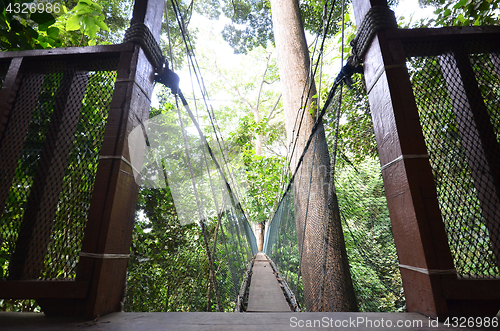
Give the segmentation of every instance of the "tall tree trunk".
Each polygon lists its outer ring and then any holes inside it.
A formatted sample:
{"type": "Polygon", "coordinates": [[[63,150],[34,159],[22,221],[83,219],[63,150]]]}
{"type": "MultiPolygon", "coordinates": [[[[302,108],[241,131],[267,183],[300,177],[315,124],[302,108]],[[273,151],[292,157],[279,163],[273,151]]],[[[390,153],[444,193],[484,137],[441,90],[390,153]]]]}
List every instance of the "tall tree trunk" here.
{"type": "Polygon", "coordinates": [[[255,231],[256,235],[257,247],[258,251],[263,251],[264,238],[265,230],[265,221],[261,222],[259,222],[255,223],[255,231]]]}
{"type": "MultiPolygon", "coordinates": [[[[295,179],[294,188],[294,201],[297,236],[301,257],[301,270],[306,308],[309,311],[356,311],[357,307],[347,257],[336,195],[333,182],[330,182],[330,160],[323,125],[320,125],[295,179]]],[[[315,83],[308,80],[308,73],[310,65],[310,59],[299,9],[298,0],[271,0],[274,33],[277,52],[286,122],[288,144],[297,139],[290,167],[293,174],[315,121],[314,102],[312,96],[316,95],[315,83]],[[301,109],[303,93],[305,107],[301,109]],[[302,112],[304,112],[302,123],[299,128],[302,112]],[[310,94],[306,93],[310,87],[310,94]]]]}

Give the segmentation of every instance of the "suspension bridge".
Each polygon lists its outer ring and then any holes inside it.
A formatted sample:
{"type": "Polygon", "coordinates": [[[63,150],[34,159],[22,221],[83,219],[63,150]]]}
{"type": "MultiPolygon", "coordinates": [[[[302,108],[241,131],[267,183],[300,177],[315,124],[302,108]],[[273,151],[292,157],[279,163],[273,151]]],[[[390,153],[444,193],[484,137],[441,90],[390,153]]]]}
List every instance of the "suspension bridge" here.
{"type": "MultiPolygon", "coordinates": [[[[191,66],[200,85],[210,129],[202,131],[197,106],[193,110],[178,87],[178,77],[169,69],[157,43],[164,4],[161,0],[137,1],[124,44],[83,48],[0,53],[0,107],[0,154],[2,158],[0,185],[2,273],[0,299],[36,299],[46,315],[99,317],[93,323],[70,319],[49,321],[33,315],[0,314],[9,329],[37,326],[53,330],[84,326],[107,330],[165,327],[174,330],[225,329],[242,330],[308,327],[320,329],[346,327],[343,323],[356,319],[358,329],[401,326],[410,329],[435,327],[430,317],[471,316],[492,319],[500,310],[500,199],[500,162],[497,93],[500,83],[500,30],[494,27],[402,30],[384,1],[356,1],[354,5],[359,31],[353,43],[354,53],[333,84],[304,141],[294,138],[276,209],[260,252],[245,212],[235,159],[230,155],[209,102],[188,32],[182,34],[191,66]],[[138,185],[154,188],[170,188],[180,223],[200,225],[208,272],[208,302],[213,300],[218,311],[235,311],[243,314],[150,314],[132,313],[102,316],[122,309],[138,185]],[[337,136],[341,115],[342,84],[352,82],[351,74],[364,72],[364,92],[368,95],[390,219],[371,240],[395,240],[391,250],[370,251],[357,230],[364,222],[349,216],[357,198],[335,197],[335,163],[343,157],[336,146],[324,146],[325,134],[337,136]],[[337,241],[345,236],[354,243],[365,264],[373,263],[372,254],[386,254],[387,265],[371,265],[385,291],[400,297],[401,305],[408,313],[390,315],[338,312],[337,302],[348,302],[341,289],[352,286],[345,272],[348,257],[337,241]],[[155,81],[169,87],[177,103],[175,118],[150,118],[148,110],[155,81]],[[332,159],[328,172],[317,165],[323,159],[332,159]],[[399,286],[388,280],[388,275],[402,281],[399,286]]],[[[353,275],[359,303],[364,300],[361,280],[353,275]]],[[[171,1],[181,28],[185,27],[175,1],[171,1]]],[[[305,110],[297,114],[296,125],[303,125],[305,110]]]]}

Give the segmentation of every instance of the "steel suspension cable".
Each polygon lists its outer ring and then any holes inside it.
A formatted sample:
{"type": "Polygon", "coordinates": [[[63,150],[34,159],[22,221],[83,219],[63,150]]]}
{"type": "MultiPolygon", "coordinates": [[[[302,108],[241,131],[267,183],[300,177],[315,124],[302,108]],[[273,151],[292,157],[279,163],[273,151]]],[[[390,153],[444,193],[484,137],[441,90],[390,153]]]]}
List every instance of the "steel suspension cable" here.
{"type": "Polygon", "coordinates": [[[167,1],[165,1],[164,6],[164,12],[165,16],[167,33],[169,49],[169,55],[171,67],[172,70],[174,70],[173,60],[173,56],[172,47],[170,30],[169,23],[168,9],[167,5],[167,1]]]}
{"type": "MultiPolygon", "coordinates": [[[[238,201],[243,201],[241,195],[237,189],[237,183],[226,154],[228,153],[222,137],[220,133],[221,131],[214,114],[213,108],[209,104],[207,91],[199,67],[191,40],[185,26],[179,7],[177,0],[171,0],[171,1],[177,21],[181,30],[182,37],[185,45],[189,62],[190,62],[203,98],[204,102],[216,140],[218,146],[223,160],[223,165],[227,168],[226,170],[229,176],[229,179],[232,183],[234,188],[233,192],[238,199],[238,201]]],[[[242,211],[245,215],[245,212],[242,208],[242,211]]],[[[214,153],[212,157],[215,157],[214,153]]]]}
{"type": "MultiPolygon", "coordinates": [[[[335,170],[337,157],[338,139],[340,122],[341,110],[342,101],[343,93],[342,86],[340,86],[339,103],[337,108],[336,119],[335,134],[334,141],[333,156],[331,172],[331,178],[333,179],[335,175],[335,170]]],[[[341,16],[342,14],[341,39],[341,58],[342,64],[344,57],[345,35],[345,0],[342,0],[342,9],[341,16]]],[[[341,70],[343,66],[341,63],[341,70]]]]}
{"type": "MultiPolygon", "coordinates": [[[[235,182],[232,171],[229,168],[225,152],[225,147],[221,145],[219,137],[220,131],[213,112],[207,101],[208,96],[200,72],[198,64],[193,52],[193,48],[180,13],[179,6],[176,1],[172,0],[172,4],[187,52],[190,76],[192,78],[191,66],[198,82],[210,120],[224,163],[220,164],[217,159],[214,152],[208,143],[199,125],[198,109],[194,92],[193,78],[191,81],[197,117],[192,113],[187,102],[179,88],[170,82],[171,86],[167,84],[168,80],[167,75],[164,82],[162,77],[158,80],[171,88],[174,94],[179,116],[180,123],[187,155],[190,173],[197,204],[200,222],[206,251],[210,268],[210,276],[217,302],[217,309],[222,312],[222,305],[218,289],[214,264],[215,250],[217,243],[217,233],[220,231],[222,235],[222,240],[226,255],[228,259],[228,265],[233,283],[233,290],[237,296],[237,290],[236,285],[238,277],[235,273],[238,270],[233,271],[236,259],[241,268],[242,262],[240,258],[244,259],[244,255],[250,256],[247,249],[242,243],[240,236],[239,226],[245,226],[242,221],[246,222],[246,217],[245,212],[237,201],[236,192],[230,185],[222,167],[226,166],[231,181],[235,182]],[[203,150],[203,159],[206,166],[210,183],[210,187],[216,210],[217,218],[217,225],[212,252],[209,247],[205,222],[206,221],[202,216],[201,204],[199,200],[196,185],[194,179],[194,174],[190,160],[182,119],[180,115],[177,95],[181,98],[182,103],[197,130],[201,140],[216,168],[228,194],[232,210],[225,207],[219,208],[217,196],[212,181],[210,169],[204,147],[203,150]],[[227,245],[223,226],[221,221],[224,211],[230,227],[229,231],[234,233],[237,237],[236,248],[237,252],[230,252],[227,245]],[[234,261],[233,253],[237,253],[234,261]],[[225,209],[222,213],[218,211],[225,209]]],[[[174,74],[177,78],[172,80],[178,84],[179,79],[177,75],[170,71],[170,80],[174,74]]],[[[244,241],[250,244],[250,237],[244,241]]],[[[169,44],[171,45],[170,33],[169,35],[169,44]]],[[[222,196],[223,201],[225,195],[223,191],[222,196]]],[[[171,49],[169,54],[172,55],[171,49]]]]}

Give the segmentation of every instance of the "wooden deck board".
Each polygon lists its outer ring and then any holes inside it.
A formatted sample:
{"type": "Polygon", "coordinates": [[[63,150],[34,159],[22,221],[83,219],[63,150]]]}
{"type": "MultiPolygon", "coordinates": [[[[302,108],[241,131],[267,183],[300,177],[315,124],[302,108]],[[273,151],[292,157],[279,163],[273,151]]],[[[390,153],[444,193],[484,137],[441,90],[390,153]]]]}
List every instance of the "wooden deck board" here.
{"type": "Polygon", "coordinates": [[[285,298],[270,264],[263,253],[257,253],[252,271],[247,312],[291,312],[290,308],[285,298]]]}
{"type": "MultiPolygon", "coordinates": [[[[94,321],[48,318],[40,313],[10,313],[0,312],[0,330],[19,331],[82,331],[155,331],[159,330],[174,331],[200,331],[204,330],[223,331],[275,331],[304,329],[309,330],[375,330],[373,331],[394,330],[437,331],[441,330],[454,331],[473,330],[470,328],[448,328],[441,324],[436,328],[428,322],[436,322],[416,313],[353,313],[339,312],[313,313],[309,312],[301,313],[164,313],[113,313],[102,317],[94,321]],[[346,327],[335,327],[335,323],[348,323],[353,320],[356,326],[346,327]],[[394,327],[399,320],[408,323],[409,327],[394,327]],[[333,327],[319,325],[328,321],[333,327]],[[305,323],[310,323],[312,327],[307,327],[305,323]],[[381,327],[382,319],[385,323],[381,327]],[[388,327],[389,323],[393,327],[388,327]]],[[[486,330],[494,330],[495,328],[483,329],[486,330]]]]}

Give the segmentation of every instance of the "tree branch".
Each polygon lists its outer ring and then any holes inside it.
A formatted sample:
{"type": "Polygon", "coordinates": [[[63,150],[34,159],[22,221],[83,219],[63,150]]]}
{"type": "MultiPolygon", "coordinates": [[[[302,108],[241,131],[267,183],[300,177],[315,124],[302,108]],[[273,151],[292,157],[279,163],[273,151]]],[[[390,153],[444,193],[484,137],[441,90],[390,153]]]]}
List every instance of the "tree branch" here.
{"type": "Polygon", "coordinates": [[[266,121],[266,125],[268,125],[269,121],[272,119],[272,115],[273,113],[277,107],[280,99],[282,95],[281,91],[272,109],[267,117],[268,117],[266,121]]]}
{"type": "Polygon", "coordinates": [[[225,76],[217,65],[217,61],[215,60],[214,64],[220,77],[224,79],[224,80],[230,87],[230,88],[234,90],[239,97],[247,106],[251,112],[255,114],[255,110],[251,103],[242,95],[237,87],[232,84],[226,76],[225,76]]]}
{"type": "Polygon", "coordinates": [[[268,69],[271,56],[272,53],[268,53],[267,61],[266,63],[266,67],[263,74],[261,83],[259,89],[256,106],[257,115],[259,118],[259,122],[260,120],[260,116],[258,116],[260,100],[261,95],[264,83],[265,83],[265,77],[268,69]]]}

